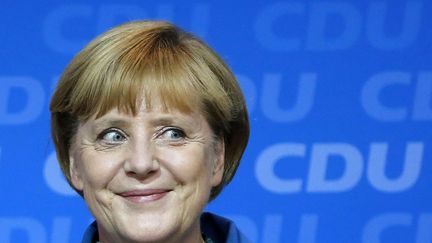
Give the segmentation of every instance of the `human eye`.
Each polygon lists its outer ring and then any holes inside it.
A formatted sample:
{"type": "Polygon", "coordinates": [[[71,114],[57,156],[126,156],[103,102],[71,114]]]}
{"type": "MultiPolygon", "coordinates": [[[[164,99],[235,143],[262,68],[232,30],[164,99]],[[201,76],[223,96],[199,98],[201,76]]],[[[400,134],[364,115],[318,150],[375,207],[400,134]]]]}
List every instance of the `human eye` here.
{"type": "Polygon", "coordinates": [[[112,128],[110,128],[105,130],[98,136],[98,140],[105,144],[114,145],[122,143],[126,140],[126,135],[118,129],[112,128]]]}
{"type": "Polygon", "coordinates": [[[170,127],[163,130],[162,131],[158,137],[159,138],[166,141],[180,141],[186,138],[186,135],[184,131],[178,128],[174,128],[170,127]]]}

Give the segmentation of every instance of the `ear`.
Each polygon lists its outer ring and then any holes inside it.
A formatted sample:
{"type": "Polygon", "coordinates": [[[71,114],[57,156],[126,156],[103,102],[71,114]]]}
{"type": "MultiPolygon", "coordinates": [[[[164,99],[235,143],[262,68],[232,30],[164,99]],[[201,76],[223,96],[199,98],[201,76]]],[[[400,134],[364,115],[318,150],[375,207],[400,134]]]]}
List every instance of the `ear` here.
{"type": "Polygon", "coordinates": [[[222,181],[223,176],[224,172],[225,156],[225,148],[224,139],[218,139],[215,150],[215,159],[212,174],[212,186],[214,187],[219,185],[222,181]]]}
{"type": "Polygon", "coordinates": [[[69,151],[70,154],[69,159],[69,171],[72,185],[78,190],[81,191],[83,190],[83,183],[82,176],[79,169],[72,151],[69,151]]]}

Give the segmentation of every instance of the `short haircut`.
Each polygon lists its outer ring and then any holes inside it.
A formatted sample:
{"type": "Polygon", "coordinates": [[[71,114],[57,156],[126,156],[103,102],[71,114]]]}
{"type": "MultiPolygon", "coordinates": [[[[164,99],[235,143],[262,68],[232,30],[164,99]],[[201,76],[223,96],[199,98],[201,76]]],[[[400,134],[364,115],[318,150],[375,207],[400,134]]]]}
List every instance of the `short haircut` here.
{"type": "MultiPolygon", "coordinates": [[[[136,115],[143,98],[147,107],[151,107],[152,98],[156,96],[161,98],[164,109],[177,109],[188,112],[198,109],[203,113],[215,136],[224,140],[225,150],[225,164],[222,182],[211,190],[210,200],[214,199],[231,180],[237,169],[249,137],[249,124],[246,106],[243,95],[236,79],[222,59],[200,39],[170,23],[157,21],[135,21],[118,26],[104,33],[92,41],[74,57],[61,76],[50,105],[51,117],[51,131],[59,163],[63,173],[72,187],[69,166],[69,150],[79,123],[88,120],[91,116],[100,117],[114,108],[136,115]]],[[[77,190],[80,195],[83,193],[77,190]]]]}

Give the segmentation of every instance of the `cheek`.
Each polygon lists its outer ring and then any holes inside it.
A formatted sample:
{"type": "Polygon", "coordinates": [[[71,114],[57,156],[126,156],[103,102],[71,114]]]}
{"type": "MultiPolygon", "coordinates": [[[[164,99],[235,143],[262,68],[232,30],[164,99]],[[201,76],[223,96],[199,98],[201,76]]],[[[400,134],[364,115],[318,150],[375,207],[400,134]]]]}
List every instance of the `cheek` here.
{"type": "Polygon", "coordinates": [[[158,156],[173,176],[181,183],[195,182],[202,181],[210,181],[211,168],[210,155],[202,146],[198,146],[182,147],[171,149],[167,148],[159,149],[158,156]]]}
{"type": "Polygon", "coordinates": [[[82,153],[81,160],[83,170],[82,171],[84,182],[84,186],[90,187],[94,189],[103,189],[109,183],[119,170],[121,163],[121,158],[118,154],[108,153],[96,151],[87,151],[82,153]]]}

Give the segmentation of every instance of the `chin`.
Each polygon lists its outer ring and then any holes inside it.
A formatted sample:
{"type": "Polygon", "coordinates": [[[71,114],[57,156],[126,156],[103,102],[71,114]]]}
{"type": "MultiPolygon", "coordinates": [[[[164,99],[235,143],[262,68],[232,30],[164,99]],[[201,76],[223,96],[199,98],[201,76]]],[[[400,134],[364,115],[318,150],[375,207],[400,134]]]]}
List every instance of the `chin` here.
{"type": "Polygon", "coordinates": [[[118,234],[127,242],[166,242],[171,239],[176,235],[181,234],[181,225],[178,224],[175,215],[147,214],[141,214],[139,215],[130,215],[130,217],[123,217],[117,225],[118,234]]]}
{"type": "Polygon", "coordinates": [[[124,242],[168,242],[168,240],[172,239],[172,235],[167,233],[162,232],[159,228],[155,230],[149,231],[140,230],[134,231],[136,230],[127,231],[125,235],[123,235],[124,242]]]}

